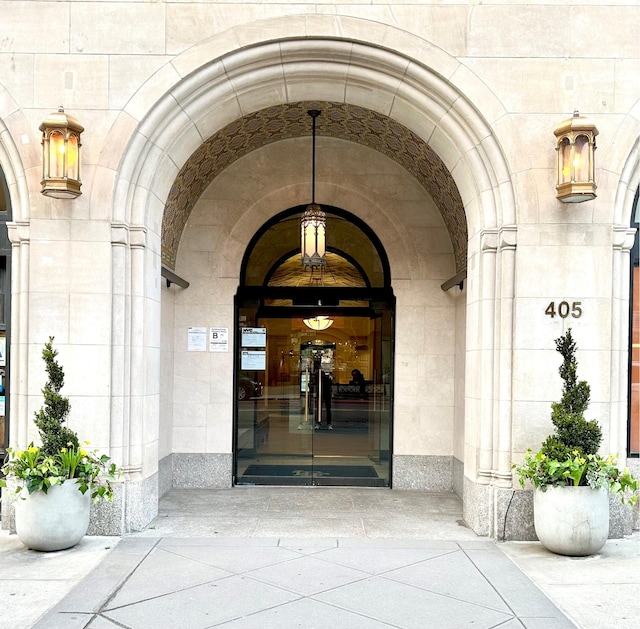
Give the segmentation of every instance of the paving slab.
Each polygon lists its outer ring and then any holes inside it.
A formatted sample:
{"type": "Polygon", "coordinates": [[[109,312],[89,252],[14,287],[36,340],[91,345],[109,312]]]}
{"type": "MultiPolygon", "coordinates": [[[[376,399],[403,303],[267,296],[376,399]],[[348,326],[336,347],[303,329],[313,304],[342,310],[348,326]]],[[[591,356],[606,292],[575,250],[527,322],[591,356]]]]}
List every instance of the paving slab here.
{"type": "Polygon", "coordinates": [[[297,595],[272,586],[239,576],[235,576],[190,588],[180,589],[179,575],[175,575],[174,581],[178,589],[170,594],[154,596],[122,607],[108,607],[101,611],[101,615],[132,629],[148,629],[152,627],[162,627],[162,629],[203,629],[252,614],[281,604],[299,598],[297,595]]]}
{"type": "Polygon", "coordinates": [[[404,629],[459,629],[463,627],[474,627],[474,629],[490,629],[511,618],[512,614],[492,609],[488,606],[480,605],[430,592],[424,589],[401,583],[382,577],[371,577],[362,581],[319,594],[316,598],[341,608],[373,618],[404,629]]]}
{"type": "Polygon", "coordinates": [[[51,605],[62,599],[110,553],[111,549],[120,542],[120,538],[112,537],[86,537],[78,545],[71,549],[47,553],[28,550],[18,539],[16,535],[11,535],[4,530],[0,532],[0,629],[30,629],[51,605]]]}
{"type": "Polygon", "coordinates": [[[496,545],[485,542],[465,550],[457,542],[437,540],[359,540],[286,538],[257,543],[256,538],[213,539],[132,537],[123,539],[107,558],[37,625],[38,629],[70,628],[111,629],[110,623],[122,629],[205,629],[216,627],[231,629],[314,627],[423,629],[492,628],[498,626],[529,627],[544,626],[550,629],[576,628],[496,545]]]}
{"type": "Polygon", "coordinates": [[[312,599],[304,598],[275,608],[266,610],[247,617],[223,624],[224,629],[326,629],[330,628],[367,629],[397,629],[397,625],[392,625],[378,621],[369,617],[338,608],[312,599]]]}
{"type": "Polygon", "coordinates": [[[587,629],[637,629],[640,616],[640,532],[635,531],[633,535],[623,539],[610,539],[597,554],[587,557],[567,557],[551,553],[536,542],[510,542],[498,544],[498,548],[512,559],[518,567],[580,627],[587,629]]]}

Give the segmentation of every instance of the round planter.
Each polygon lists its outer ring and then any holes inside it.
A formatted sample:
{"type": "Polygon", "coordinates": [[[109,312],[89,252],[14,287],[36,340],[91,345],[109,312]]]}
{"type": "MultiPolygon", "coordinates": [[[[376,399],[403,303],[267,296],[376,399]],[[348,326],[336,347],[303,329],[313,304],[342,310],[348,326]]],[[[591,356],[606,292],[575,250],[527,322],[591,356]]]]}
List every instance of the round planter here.
{"type": "Polygon", "coordinates": [[[584,556],[596,553],[604,546],[609,534],[609,509],[608,492],[603,489],[594,489],[590,487],[568,487],[550,487],[544,492],[538,489],[534,489],[534,522],[536,533],[541,543],[549,550],[558,554],[573,556],[584,556]]]}
{"type": "Polygon", "coordinates": [[[29,494],[24,489],[22,495],[27,498],[17,500],[15,504],[15,520],[16,532],[21,542],[31,549],[41,551],[55,551],[72,547],[84,537],[88,528],[91,499],[89,490],[83,494],[78,489],[77,480],[66,480],[62,485],[55,485],[49,488],[47,494],[39,491],[29,494]]]}

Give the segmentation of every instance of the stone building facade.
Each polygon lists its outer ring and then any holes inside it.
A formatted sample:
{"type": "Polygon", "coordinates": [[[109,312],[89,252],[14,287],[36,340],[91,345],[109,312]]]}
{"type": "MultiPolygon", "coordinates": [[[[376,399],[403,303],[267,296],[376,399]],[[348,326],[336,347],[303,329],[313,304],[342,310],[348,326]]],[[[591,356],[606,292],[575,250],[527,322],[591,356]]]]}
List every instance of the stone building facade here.
{"type": "MultiPolygon", "coordinates": [[[[73,404],[70,424],[126,470],[115,503],[96,512],[93,529],[111,534],[141,529],[156,516],[159,498],[171,487],[230,487],[239,482],[241,342],[243,285],[262,285],[291,250],[291,234],[268,236],[310,201],[312,157],[307,110],[319,109],[314,180],[316,202],[335,211],[327,229],[327,246],[343,260],[351,260],[372,288],[379,271],[391,322],[387,363],[366,362],[367,343],[353,341],[353,356],[390,409],[376,455],[389,461],[386,487],[456,492],[463,500],[465,521],[481,536],[531,537],[531,496],[514,485],[511,466],[550,432],[550,404],[561,394],[554,340],[570,326],[578,343],[581,375],[592,387],[591,415],[601,421],[607,450],[630,456],[639,446],[630,442],[630,289],[640,167],[640,11],[636,2],[502,1],[343,2],[163,1],[41,1],[0,1],[0,168],[4,181],[9,266],[6,441],[21,447],[36,437],[31,417],[41,404],[43,343],[53,335],[68,377],[64,391],[73,404]],[[40,195],[42,168],[40,123],[60,105],[82,123],[82,195],[72,200],[40,195]],[[577,110],[597,124],[596,199],[565,204],[556,198],[556,127],[577,110]],[[229,334],[226,346],[197,345],[212,328],[229,334]]],[[[259,376],[266,390],[250,406],[268,420],[279,384],[266,363],[259,376]]],[[[339,345],[338,324],[322,338],[339,345]]],[[[269,439],[275,439],[277,419],[271,415],[269,439]]],[[[287,371],[287,385],[305,388],[287,371]]],[[[295,361],[303,350],[290,344],[295,361]]]]}

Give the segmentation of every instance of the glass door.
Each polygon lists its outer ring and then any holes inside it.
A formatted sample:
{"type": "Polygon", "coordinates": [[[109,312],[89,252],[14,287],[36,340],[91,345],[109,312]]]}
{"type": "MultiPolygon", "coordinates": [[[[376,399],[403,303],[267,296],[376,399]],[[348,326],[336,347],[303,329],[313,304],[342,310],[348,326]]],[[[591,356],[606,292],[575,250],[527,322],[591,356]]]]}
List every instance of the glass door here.
{"type": "Polygon", "coordinates": [[[337,308],[329,315],[318,316],[313,313],[278,307],[259,308],[249,306],[239,308],[235,450],[235,484],[303,485],[390,486],[391,406],[391,309],[362,309],[337,308]]]}

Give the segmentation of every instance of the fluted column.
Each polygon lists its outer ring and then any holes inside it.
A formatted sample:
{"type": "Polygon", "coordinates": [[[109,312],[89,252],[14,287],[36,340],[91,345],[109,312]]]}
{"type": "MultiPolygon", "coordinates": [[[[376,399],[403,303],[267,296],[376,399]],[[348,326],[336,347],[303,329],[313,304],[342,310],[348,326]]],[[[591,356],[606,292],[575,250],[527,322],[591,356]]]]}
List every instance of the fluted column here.
{"type": "Polygon", "coordinates": [[[29,312],[28,304],[29,296],[30,236],[30,225],[28,221],[16,221],[7,224],[9,238],[12,244],[12,296],[11,329],[19,334],[11,336],[11,375],[12,385],[10,389],[10,442],[24,447],[28,442],[28,428],[29,424],[28,409],[28,364],[29,312]]]}
{"type": "Polygon", "coordinates": [[[633,247],[636,229],[624,226],[613,226],[613,246],[612,325],[611,348],[612,357],[611,374],[611,418],[609,432],[609,451],[622,454],[627,451],[626,430],[628,408],[627,403],[628,390],[629,338],[630,252],[633,247]]]}
{"type": "Polygon", "coordinates": [[[481,280],[481,318],[479,327],[482,345],[480,362],[475,366],[474,373],[468,373],[467,377],[480,379],[481,385],[479,393],[481,411],[479,432],[478,483],[511,487],[512,388],[513,305],[515,290],[515,268],[516,226],[504,226],[498,229],[484,230],[481,240],[482,261],[481,280]]]}
{"type": "Polygon", "coordinates": [[[145,385],[146,381],[145,364],[145,278],[146,228],[142,226],[130,226],[131,286],[131,320],[130,343],[130,376],[128,442],[128,462],[126,471],[131,474],[142,472],[142,428],[144,419],[145,385]]]}
{"type": "Polygon", "coordinates": [[[496,334],[496,358],[495,415],[494,426],[495,436],[492,474],[496,485],[503,487],[510,487],[512,483],[512,423],[513,419],[512,398],[512,374],[513,352],[516,239],[517,233],[517,226],[504,226],[500,229],[499,240],[499,274],[497,291],[496,334]]]}
{"type": "Polygon", "coordinates": [[[493,463],[494,401],[495,337],[496,289],[496,262],[498,247],[498,229],[486,229],[481,234],[481,267],[479,275],[480,286],[480,318],[479,325],[480,347],[479,355],[472,373],[467,372],[467,377],[479,379],[480,385],[478,392],[480,416],[478,429],[479,433],[479,444],[477,482],[483,484],[491,484],[493,463]]]}
{"type": "Polygon", "coordinates": [[[112,456],[125,470],[128,465],[128,446],[129,406],[126,402],[129,396],[129,379],[128,340],[130,333],[130,315],[129,248],[129,227],[123,223],[112,223],[112,339],[111,405],[110,443],[112,456]]]}

